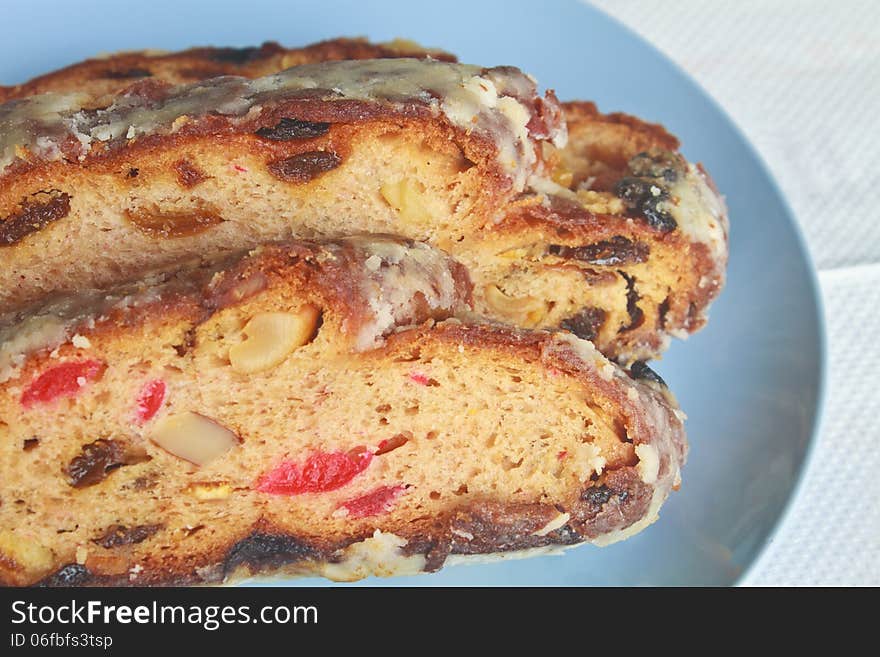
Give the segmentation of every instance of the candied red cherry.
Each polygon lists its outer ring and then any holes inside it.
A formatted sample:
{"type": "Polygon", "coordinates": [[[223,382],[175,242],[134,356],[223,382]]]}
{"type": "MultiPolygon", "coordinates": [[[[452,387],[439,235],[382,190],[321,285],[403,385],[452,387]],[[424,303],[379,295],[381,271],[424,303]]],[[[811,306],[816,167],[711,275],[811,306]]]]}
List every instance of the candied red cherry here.
{"type": "Polygon", "coordinates": [[[88,383],[99,379],[103,374],[106,368],[106,364],[97,360],[83,360],[66,362],[48,369],[34,379],[22,394],[21,400],[22,406],[29,407],[38,403],[47,403],[62,397],[71,397],[75,395],[88,383]]]}
{"type": "Polygon", "coordinates": [[[346,509],[350,517],[359,518],[374,516],[389,512],[397,498],[401,495],[406,488],[403,484],[393,486],[389,485],[382,486],[366,494],[342,503],[339,507],[346,509]]]}
{"type": "Polygon", "coordinates": [[[166,395],[166,385],[164,381],[157,379],[146,383],[141,390],[136,401],[136,416],[139,423],[143,424],[152,419],[161,407],[166,395]]]}
{"type": "Polygon", "coordinates": [[[372,460],[374,454],[365,447],[359,447],[345,452],[315,452],[308,456],[303,464],[286,459],[261,476],[256,485],[256,490],[272,494],[293,495],[324,492],[337,489],[348,483],[367,468],[372,460]]]}

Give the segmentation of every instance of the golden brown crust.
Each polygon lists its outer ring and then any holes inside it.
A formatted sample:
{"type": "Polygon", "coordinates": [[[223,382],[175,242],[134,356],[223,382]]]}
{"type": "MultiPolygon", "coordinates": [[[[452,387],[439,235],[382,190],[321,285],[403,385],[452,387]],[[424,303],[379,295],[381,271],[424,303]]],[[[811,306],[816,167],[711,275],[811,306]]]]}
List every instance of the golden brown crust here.
{"type": "Polygon", "coordinates": [[[562,103],[563,112],[569,129],[570,141],[564,157],[575,174],[571,186],[576,188],[588,176],[595,175],[591,189],[602,191],[612,191],[615,184],[624,175],[630,159],[639,153],[653,150],[678,151],[680,141],[659,124],[647,122],[634,116],[617,112],[605,114],[599,112],[596,104],[590,101],[569,101],[562,103]],[[601,163],[605,168],[597,175],[578,163],[587,161],[601,163]]]}

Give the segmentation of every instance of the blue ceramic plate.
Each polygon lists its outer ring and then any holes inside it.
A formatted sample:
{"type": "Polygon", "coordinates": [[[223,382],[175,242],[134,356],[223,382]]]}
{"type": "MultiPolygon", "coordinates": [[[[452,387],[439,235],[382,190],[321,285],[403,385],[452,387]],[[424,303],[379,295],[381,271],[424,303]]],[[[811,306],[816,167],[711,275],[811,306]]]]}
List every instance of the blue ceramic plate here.
{"type": "MultiPolygon", "coordinates": [[[[366,35],[378,41],[403,36],[450,50],[467,63],[518,65],[565,99],[593,99],[604,111],[620,110],[662,123],[681,138],[687,158],[703,162],[727,197],[732,222],[729,283],[712,310],[709,326],[686,342],[676,343],[657,367],[689,414],[688,431],[692,447],[681,490],[667,502],[657,523],[633,539],[607,548],[581,547],[560,556],[451,568],[436,575],[387,580],[368,580],[357,585],[724,585],[736,582],[752,564],[772,534],[797,487],[816,425],[823,381],[823,336],[816,284],[804,245],[785,201],[760,160],[730,120],[698,86],[650,46],[601,13],[577,2],[366,2],[355,0],[300,2],[262,0],[234,3],[153,0],[147,3],[87,0],[68,3],[33,0],[5,4],[6,25],[28,25],[27,38],[5,39],[0,46],[0,81],[9,84],[103,51],[143,48],[177,49],[191,45],[253,45],[270,38],[292,46],[339,35],[366,35]]],[[[296,580],[315,585],[323,580],[296,580]]]]}

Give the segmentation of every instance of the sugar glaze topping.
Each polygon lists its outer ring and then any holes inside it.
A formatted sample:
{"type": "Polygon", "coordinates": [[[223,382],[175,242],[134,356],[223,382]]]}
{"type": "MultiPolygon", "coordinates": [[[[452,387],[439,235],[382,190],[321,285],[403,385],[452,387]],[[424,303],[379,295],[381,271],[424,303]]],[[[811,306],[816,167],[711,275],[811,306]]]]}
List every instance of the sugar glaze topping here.
{"type": "MultiPolygon", "coordinates": [[[[292,99],[305,98],[333,101],[355,100],[403,109],[414,104],[428,108],[435,116],[443,115],[456,128],[485,135],[497,145],[499,162],[512,179],[517,190],[522,190],[537,159],[529,125],[538,114],[538,103],[553,103],[553,99],[539,99],[534,80],[514,67],[483,68],[470,65],[415,59],[383,59],[331,62],[303,65],[257,79],[226,76],[160,90],[157,98],[133,90],[116,97],[108,107],[86,110],[82,94],[63,95],[49,94],[13,101],[0,107],[0,169],[29,154],[45,160],[57,160],[73,149],[81,160],[94,149],[96,141],[114,145],[143,136],[172,134],[185,123],[220,114],[234,124],[259,118],[266,105],[292,99]]],[[[537,132],[562,147],[567,134],[562,122],[537,132]]]]}

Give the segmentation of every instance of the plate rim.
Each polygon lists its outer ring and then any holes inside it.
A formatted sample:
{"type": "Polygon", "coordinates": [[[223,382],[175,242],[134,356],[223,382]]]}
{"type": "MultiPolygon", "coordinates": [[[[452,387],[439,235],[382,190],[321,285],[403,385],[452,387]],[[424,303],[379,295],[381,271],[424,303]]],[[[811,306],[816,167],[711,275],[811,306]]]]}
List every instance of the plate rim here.
{"type": "Polygon", "coordinates": [[[763,155],[741,127],[715,97],[693,76],[649,39],[618,18],[592,3],[579,3],[598,13],[652,51],[655,57],[660,58],[684,80],[696,88],[700,95],[724,120],[731,128],[735,136],[743,145],[756,164],[762,177],[768,181],[771,191],[779,200],[784,217],[792,229],[797,249],[803,258],[807,271],[806,281],[808,282],[817,337],[815,345],[816,367],[815,375],[816,397],[811,413],[809,433],[793,483],[777,516],[759,544],[748,564],[728,585],[738,587],[746,585],[753,573],[766,556],[769,547],[779,535],[792,516],[797,501],[803,494],[808,476],[815,459],[827,405],[828,341],[826,318],[818,271],[808,245],[804,231],[789,201],[763,155]]]}

